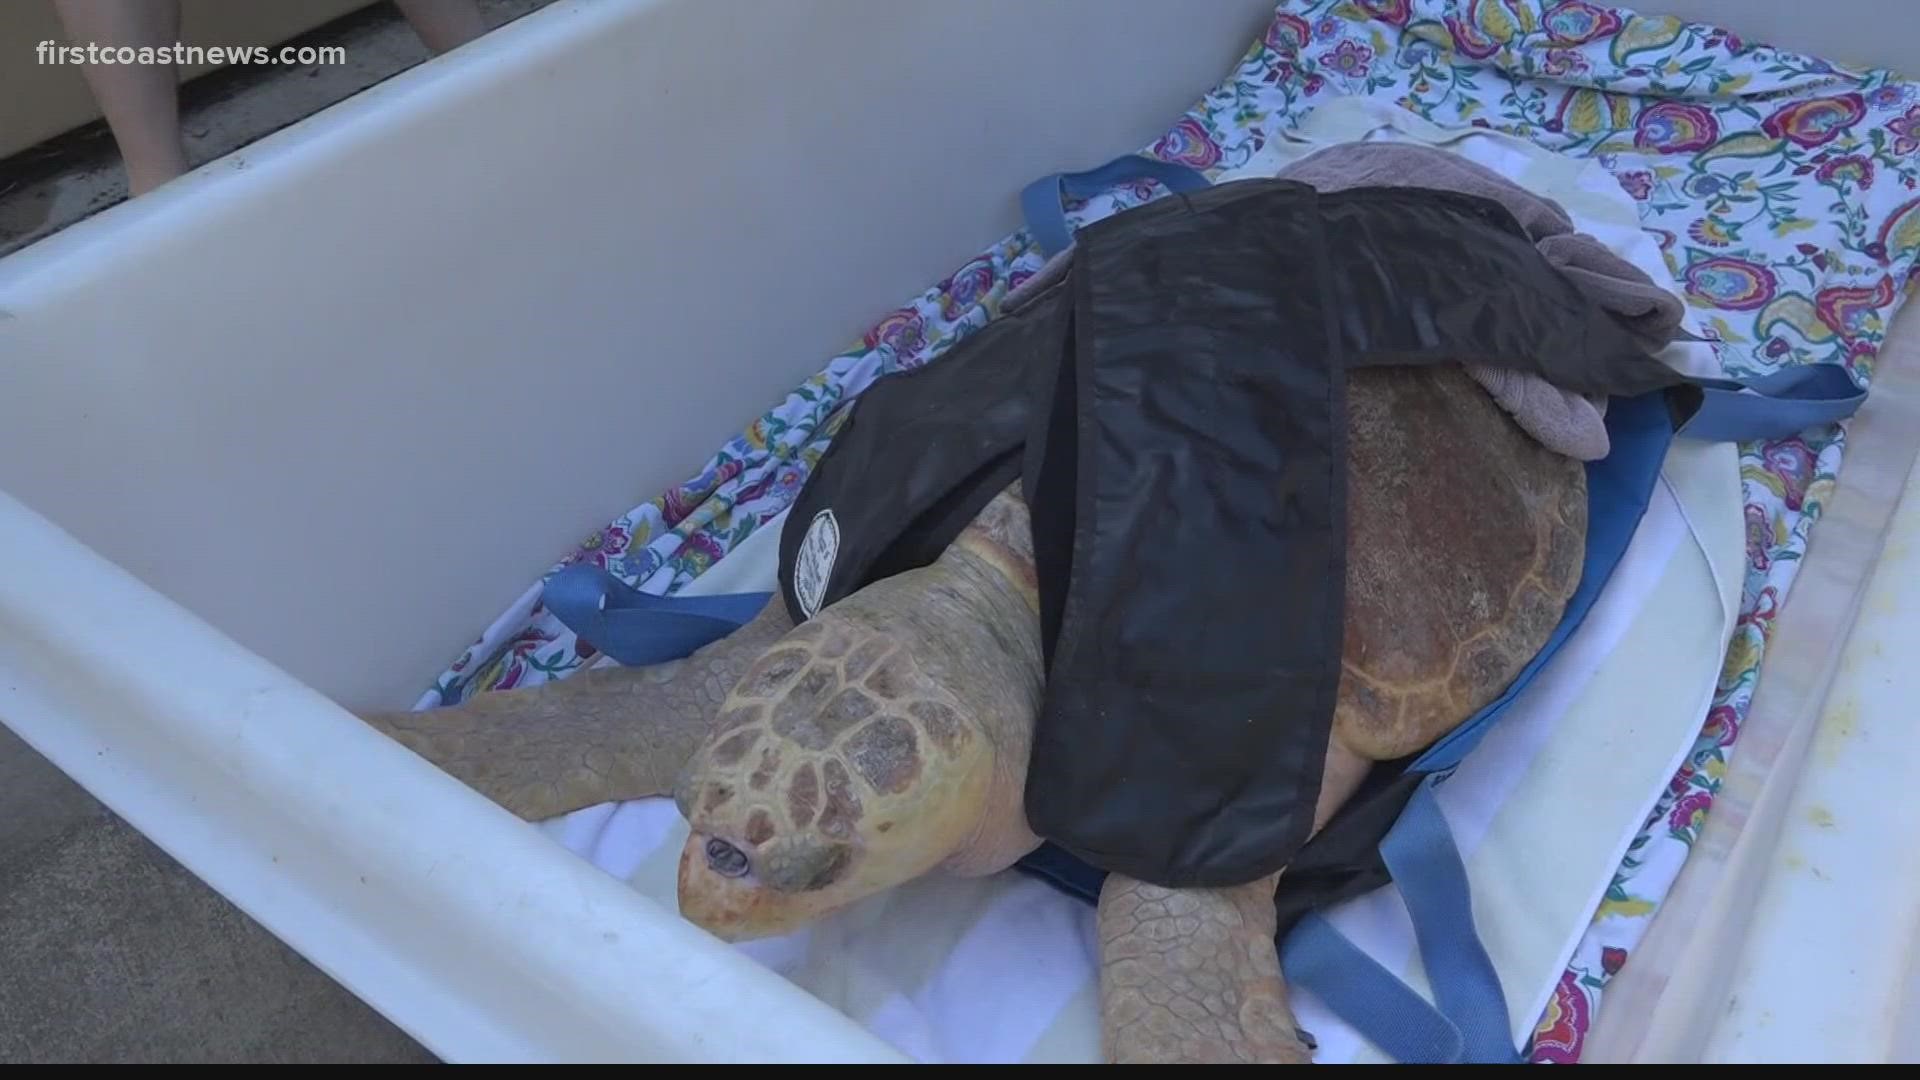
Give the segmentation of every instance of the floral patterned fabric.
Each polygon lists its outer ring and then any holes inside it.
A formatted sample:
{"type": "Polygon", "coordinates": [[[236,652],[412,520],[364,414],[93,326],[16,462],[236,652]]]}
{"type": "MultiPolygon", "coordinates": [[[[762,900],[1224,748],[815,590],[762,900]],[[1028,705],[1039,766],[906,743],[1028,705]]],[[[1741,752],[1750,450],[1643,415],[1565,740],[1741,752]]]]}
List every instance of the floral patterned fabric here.
{"type": "MultiPolygon", "coordinates": [[[[1753,376],[1798,363],[1840,363],[1865,384],[1920,251],[1920,85],[1745,41],[1717,28],[1576,0],[1282,0],[1270,25],[1230,75],[1149,148],[1150,154],[1205,170],[1236,166],[1323,101],[1342,95],[1381,96],[1438,124],[1488,126],[1604,165],[1634,199],[1687,297],[1717,332],[1716,350],[1730,375],[1753,376]]],[[[883,373],[929,363],[997,315],[1003,297],[1043,264],[1024,233],[1012,234],[894,313],[717,452],[699,475],[617,518],[561,561],[589,560],[650,591],[672,593],[789,505],[833,435],[843,406],[883,373]]],[[[1575,1062],[1608,980],[1623,967],[1674,880],[1712,804],[1748,706],[1772,623],[1838,473],[1845,433],[1840,427],[1741,448],[1750,559],[1741,613],[1716,696],[1692,753],[1633,844],[1537,1029],[1529,1057],[1542,1064],[1575,1062]]],[[[459,702],[476,693],[566,677],[594,655],[540,606],[537,585],[443,673],[420,707],[459,702]]],[[[1069,205],[1069,220],[1080,224],[1159,196],[1161,188],[1142,183],[1069,205]]]]}

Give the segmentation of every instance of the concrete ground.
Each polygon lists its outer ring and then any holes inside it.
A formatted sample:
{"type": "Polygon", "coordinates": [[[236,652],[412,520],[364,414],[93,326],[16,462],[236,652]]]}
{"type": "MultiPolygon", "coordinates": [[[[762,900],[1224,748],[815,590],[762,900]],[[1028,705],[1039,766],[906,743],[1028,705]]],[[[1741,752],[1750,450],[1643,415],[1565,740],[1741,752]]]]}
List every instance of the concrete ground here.
{"type": "Polygon", "coordinates": [[[4,728],[0,728],[0,1062],[435,1063],[432,1055],[275,938],[59,773],[4,728]]]}
{"type": "MultiPolygon", "coordinates": [[[[0,1062],[434,1063],[433,1056],[211,890],[10,733],[0,726],[0,1062]]],[[[213,75],[182,90],[183,118],[192,165],[199,166],[428,58],[425,50],[390,5],[379,5],[311,34],[302,42],[347,44],[351,65],[213,75]]],[[[0,257],[126,198],[124,174],[110,136],[98,124],[0,162],[0,257]]],[[[549,0],[480,0],[495,27],[549,0]]]]}
{"type": "MultiPolygon", "coordinates": [[[[296,39],[296,44],[344,45],[348,63],[285,69],[240,67],[214,72],[186,84],[181,91],[182,128],[190,165],[196,168],[430,58],[427,50],[390,4],[378,3],[296,39]]],[[[0,161],[0,257],[126,199],[126,176],[106,124],[97,122],[0,161]]],[[[545,5],[551,0],[477,0],[494,28],[545,5]]]]}

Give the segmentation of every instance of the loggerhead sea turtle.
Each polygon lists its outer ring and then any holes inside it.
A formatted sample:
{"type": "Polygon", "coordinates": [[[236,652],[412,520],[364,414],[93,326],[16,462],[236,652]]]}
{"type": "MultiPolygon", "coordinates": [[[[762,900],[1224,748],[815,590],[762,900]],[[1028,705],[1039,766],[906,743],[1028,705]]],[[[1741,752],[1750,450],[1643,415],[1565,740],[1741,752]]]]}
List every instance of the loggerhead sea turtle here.
{"type": "MultiPolygon", "coordinates": [[[[1006,869],[1040,843],[1024,822],[1022,792],[1043,678],[1035,577],[1025,508],[1015,487],[997,496],[934,564],[872,583],[795,629],[778,595],[753,622],[685,659],[647,668],[594,670],[536,688],[488,693],[440,711],[366,715],[367,721],[520,817],[538,821],[595,803],[672,793],[691,830],[679,861],[678,900],[683,917],[728,941],[782,933],[925,873],[989,874],[1006,869]]],[[[1315,830],[1352,794],[1371,764],[1426,748],[1497,695],[1548,640],[1581,576],[1588,508],[1581,464],[1538,445],[1457,366],[1358,369],[1349,375],[1349,546],[1342,676],[1315,830]]],[[[1097,905],[1103,1050],[1109,1062],[1310,1062],[1287,1000],[1273,941],[1275,876],[1235,888],[1172,890],[1109,875],[1097,905]]]]}

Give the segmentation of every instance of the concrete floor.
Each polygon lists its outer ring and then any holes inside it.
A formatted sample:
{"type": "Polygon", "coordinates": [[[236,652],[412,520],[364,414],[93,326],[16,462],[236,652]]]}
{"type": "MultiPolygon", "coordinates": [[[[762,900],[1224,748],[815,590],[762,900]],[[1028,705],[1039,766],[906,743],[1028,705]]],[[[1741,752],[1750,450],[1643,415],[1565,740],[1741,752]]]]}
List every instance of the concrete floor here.
{"type": "MultiPolygon", "coordinates": [[[[182,129],[190,166],[196,168],[430,58],[427,50],[390,4],[378,4],[296,39],[301,44],[345,46],[348,63],[287,69],[233,68],[191,81],[181,90],[182,129]]],[[[94,123],[0,162],[0,257],[127,199],[126,178],[110,133],[103,122],[94,123]]],[[[551,0],[477,0],[494,28],[545,5],[551,0]]]]}
{"type": "Polygon", "coordinates": [[[0,727],[0,1062],[435,1063],[433,1056],[219,896],[0,727]]]}
{"type": "MultiPolygon", "coordinates": [[[[434,1063],[433,1056],[211,890],[0,725],[0,1062],[434,1063]]],[[[428,58],[425,50],[388,4],[316,31],[311,43],[344,43],[353,64],[214,77],[183,89],[183,122],[192,163],[197,167],[428,58]]],[[[97,124],[0,163],[0,257],[126,199],[124,174],[110,136],[97,124]]],[[[480,0],[495,27],[549,0],[480,0]]]]}

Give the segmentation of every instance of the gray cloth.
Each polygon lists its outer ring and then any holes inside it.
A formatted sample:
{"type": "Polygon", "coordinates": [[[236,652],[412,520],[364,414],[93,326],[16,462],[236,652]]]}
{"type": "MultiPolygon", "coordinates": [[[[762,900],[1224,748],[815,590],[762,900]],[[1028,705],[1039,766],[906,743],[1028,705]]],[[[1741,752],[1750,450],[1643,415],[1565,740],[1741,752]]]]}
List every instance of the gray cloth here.
{"type": "Polygon", "coordinates": [[[1593,399],[1555,387],[1534,374],[1468,363],[1464,369],[1523,430],[1548,449],[1584,462],[1605,458],[1610,449],[1610,440],[1605,426],[1604,399],[1593,399]]]}

